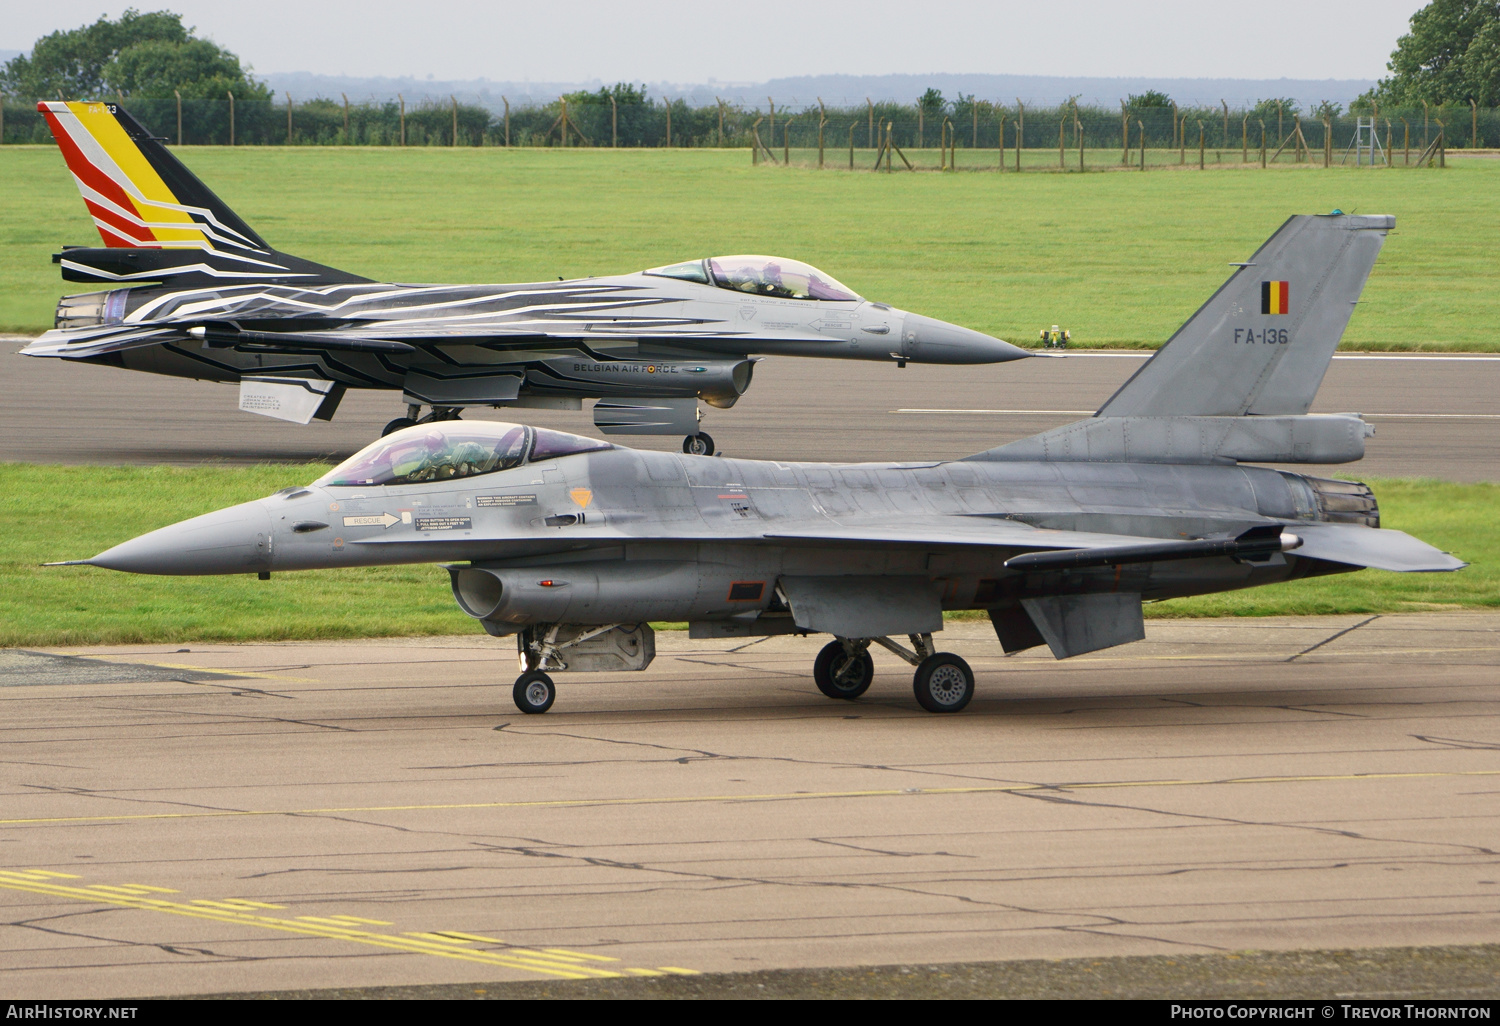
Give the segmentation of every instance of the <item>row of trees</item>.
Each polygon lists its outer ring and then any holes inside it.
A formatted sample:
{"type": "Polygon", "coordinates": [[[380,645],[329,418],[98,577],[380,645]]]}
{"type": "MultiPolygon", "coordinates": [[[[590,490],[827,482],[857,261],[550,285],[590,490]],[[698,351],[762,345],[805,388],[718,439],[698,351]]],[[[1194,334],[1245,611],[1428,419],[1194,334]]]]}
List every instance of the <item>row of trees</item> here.
{"type": "MultiPolygon", "coordinates": [[[[819,123],[858,141],[858,122],[864,121],[864,146],[876,146],[877,124],[898,124],[906,145],[936,144],[951,121],[960,146],[997,145],[1002,121],[1074,122],[1086,139],[1107,137],[1112,123],[1144,125],[1150,145],[1180,145],[1187,126],[1219,124],[1218,145],[1231,146],[1230,122],[1240,121],[1242,139],[1250,125],[1275,122],[1278,139],[1298,117],[1338,121],[1344,113],[1339,103],[1325,102],[1306,112],[1290,98],[1265,98],[1248,110],[1180,105],[1159,91],[1129,96],[1117,110],[1070,103],[1030,111],[962,94],[951,100],[931,88],[913,106],[884,102],[852,107],[749,108],[729,105],[691,107],[683,100],[653,102],[642,87],[622,83],[606,89],[570,94],[550,104],[497,110],[453,101],[351,103],[329,99],[280,104],[233,53],[195,35],[176,13],[127,11],[119,18],[45,36],[26,54],[0,65],[0,90],[12,101],[6,108],[3,141],[47,141],[46,128],[15,99],[118,99],[155,132],[170,140],[197,143],[438,145],[749,146],[756,137],[768,148],[784,143],[789,120],[800,133],[819,123]],[[981,125],[992,139],[981,142],[981,125]]],[[[1394,74],[1351,105],[1350,113],[1400,121],[1421,117],[1427,132],[1433,120],[1452,124],[1460,112],[1469,114],[1468,132],[1449,129],[1452,141],[1500,143],[1489,108],[1500,106],[1500,0],[1434,0],[1411,18],[1411,32],[1401,37],[1388,67],[1394,74]]]]}

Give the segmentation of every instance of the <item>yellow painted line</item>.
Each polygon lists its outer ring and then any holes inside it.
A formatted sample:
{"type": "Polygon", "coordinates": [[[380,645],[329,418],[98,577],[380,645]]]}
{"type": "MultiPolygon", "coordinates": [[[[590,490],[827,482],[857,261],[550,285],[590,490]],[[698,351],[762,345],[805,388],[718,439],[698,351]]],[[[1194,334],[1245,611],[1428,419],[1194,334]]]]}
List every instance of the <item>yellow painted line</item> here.
{"type": "Polygon", "coordinates": [[[1045,783],[939,788],[894,788],[840,791],[736,794],[626,798],[588,798],[524,801],[262,810],[252,810],[8,819],[0,820],[0,826],[40,825],[44,824],[280,816],[490,809],[570,808],[843,799],[856,798],[932,796],[1065,790],[1070,789],[1262,784],[1351,780],[1383,781],[1388,780],[1500,776],[1500,770],[1269,776],[1253,777],[1045,783]]]}
{"type": "MultiPolygon", "coordinates": [[[[366,925],[385,926],[395,925],[387,921],[380,921],[345,915],[335,916],[330,918],[341,921],[366,925]]],[[[263,906],[266,907],[282,908],[286,906],[263,906]]]]}
{"type": "MultiPolygon", "coordinates": [[[[266,909],[275,910],[287,908],[283,905],[271,904],[243,899],[226,899],[226,904],[238,909],[266,909]]],[[[379,923],[375,925],[391,925],[386,923],[379,923]]],[[[363,922],[375,922],[373,921],[359,920],[363,922]]],[[[346,917],[334,917],[338,918],[348,918],[346,917]]]]}
{"type": "Polygon", "coordinates": [[[436,931],[437,936],[475,942],[499,944],[505,944],[505,941],[499,939],[453,931],[436,931]]]}
{"type": "Polygon", "coordinates": [[[155,899],[130,897],[122,894],[99,893],[89,888],[0,878],[0,888],[128,908],[139,908],[217,922],[262,928],[284,933],[346,941],[392,950],[431,955],[572,979],[579,979],[621,976],[618,972],[586,966],[541,963],[534,959],[509,957],[506,953],[465,950],[451,946],[443,947],[427,942],[391,935],[373,933],[309,922],[305,918],[285,919],[155,899]]]}
{"type": "Polygon", "coordinates": [[[624,970],[629,974],[637,976],[642,976],[653,977],[667,975],[663,972],[658,970],[631,967],[624,970]]]}
{"type": "Polygon", "coordinates": [[[140,892],[170,894],[179,893],[179,891],[169,888],[164,888],[151,885],[137,884],[124,885],[140,892]]]}
{"type": "Polygon", "coordinates": [[[562,949],[553,948],[549,949],[543,949],[546,953],[565,957],[590,960],[612,962],[619,961],[619,959],[590,953],[577,952],[567,949],[562,949]]]}
{"type": "Polygon", "coordinates": [[[300,683],[317,683],[317,679],[286,676],[263,672],[241,671],[186,664],[167,663],[136,660],[103,659],[95,656],[103,661],[120,662],[131,662],[137,665],[150,666],[253,679],[264,679],[300,683]]]}
{"type": "Polygon", "coordinates": [[[697,975],[702,974],[697,971],[680,967],[668,966],[659,967],[663,972],[678,975],[697,975]]]}

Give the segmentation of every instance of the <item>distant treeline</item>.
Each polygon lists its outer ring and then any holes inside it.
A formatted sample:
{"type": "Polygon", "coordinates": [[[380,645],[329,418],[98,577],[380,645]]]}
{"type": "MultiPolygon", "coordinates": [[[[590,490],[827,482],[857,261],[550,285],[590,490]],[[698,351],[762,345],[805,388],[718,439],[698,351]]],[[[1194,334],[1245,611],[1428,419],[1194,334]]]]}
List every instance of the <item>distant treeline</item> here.
{"type": "MultiPolygon", "coordinates": [[[[620,87],[613,104],[610,91],[573,95],[545,105],[518,105],[499,111],[450,99],[354,103],[325,99],[291,103],[263,95],[220,99],[101,97],[106,102],[120,103],[157,136],[172,144],[219,145],[617,147],[763,147],[772,152],[822,144],[829,150],[878,148],[886,124],[896,146],[905,149],[936,148],[945,141],[957,149],[991,149],[1019,142],[1026,148],[1058,147],[1098,149],[1151,148],[1197,148],[1200,138],[1209,150],[1259,150],[1264,132],[1267,147],[1298,145],[1293,133],[1300,124],[1306,145],[1322,149],[1325,120],[1337,151],[1350,146],[1358,116],[1373,117],[1383,142],[1389,133],[1392,147],[1424,145],[1443,131],[1447,147],[1500,147],[1500,109],[1453,105],[1373,108],[1367,103],[1348,113],[1334,104],[1315,111],[1300,110],[1292,101],[1264,100],[1254,108],[1176,107],[1159,95],[1128,100],[1122,107],[1004,105],[964,96],[950,102],[931,94],[915,105],[877,102],[855,107],[746,108],[727,104],[693,107],[681,100],[648,102],[636,89],[620,87]]],[[[49,143],[52,139],[34,102],[5,96],[0,143],[49,143]]]]}

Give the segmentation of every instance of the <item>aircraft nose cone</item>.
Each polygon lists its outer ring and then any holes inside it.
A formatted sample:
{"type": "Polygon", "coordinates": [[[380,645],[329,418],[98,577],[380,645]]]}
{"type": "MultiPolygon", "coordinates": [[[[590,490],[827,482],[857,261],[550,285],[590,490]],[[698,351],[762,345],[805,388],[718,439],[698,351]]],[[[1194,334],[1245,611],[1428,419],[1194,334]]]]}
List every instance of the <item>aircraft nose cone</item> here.
{"type": "Polygon", "coordinates": [[[1029,357],[1029,352],[1001,340],[976,331],[924,316],[908,313],[904,319],[902,341],[904,355],[911,360],[930,363],[973,364],[1002,362],[1029,357]]]}
{"type": "Polygon", "coordinates": [[[272,523],[267,509],[258,501],[226,508],[153,531],[116,546],[86,561],[91,565],[132,573],[164,575],[200,575],[250,573],[270,570],[271,564],[272,523]]]}

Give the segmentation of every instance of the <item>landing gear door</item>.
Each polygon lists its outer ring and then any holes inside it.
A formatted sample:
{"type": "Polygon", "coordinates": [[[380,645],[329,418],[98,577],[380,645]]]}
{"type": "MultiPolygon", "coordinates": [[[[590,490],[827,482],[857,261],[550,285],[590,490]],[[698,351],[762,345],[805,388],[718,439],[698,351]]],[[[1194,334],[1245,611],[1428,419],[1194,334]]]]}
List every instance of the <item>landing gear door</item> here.
{"type": "Polygon", "coordinates": [[[345,386],[332,381],[297,378],[253,377],[242,377],[240,384],[239,410],[303,425],[308,424],[312,419],[331,420],[345,392],[345,386]]]}

